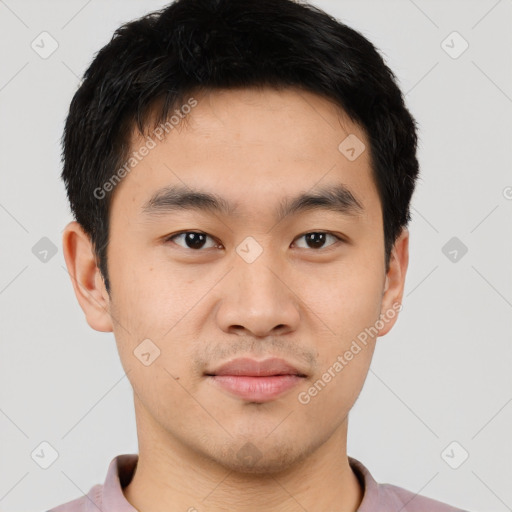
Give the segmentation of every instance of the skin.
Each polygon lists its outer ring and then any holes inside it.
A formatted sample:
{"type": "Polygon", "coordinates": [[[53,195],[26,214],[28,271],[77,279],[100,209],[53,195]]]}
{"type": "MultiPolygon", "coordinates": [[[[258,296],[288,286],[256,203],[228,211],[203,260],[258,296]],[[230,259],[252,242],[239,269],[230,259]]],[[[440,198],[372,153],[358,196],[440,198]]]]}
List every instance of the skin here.
{"type": "MultiPolygon", "coordinates": [[[[346,448],[348,415],[364,384],[375,347],[376,336],[307,404],[299,403],[298,394],[308,390],[349,347],[358,335],[401,302],[408,261],[408,231],[404,229],[394,245],[388,273],[385,268],[382,210],[372,177],[368,150],[351,162],[337,149],[340,142],[353,133],[369,147],[365,133],[329,100],[296,89],[239,89],[194,95],[198,102],[182,127],[169,133],[116,187],[112,201],[108,255],[111,295],[107,294],[87,236],[75,221],[67,225],[63,237],[65,259],[78,300],[92,329],[114,333],[123,366],[133,388],[140,456],[134,478],[123,491],[128,501],[139,510],[161,512],[194,510],[206,511],[356,511],[364,491],[349,465],[346,448]],[[304,370],[308,377],[275,400],[253,404],[214,386],[204,372],[234,358],[245,356],[260,360],[272,356],[282,357],[304,370]],[[216,193],[239,207],[239,216],[190,211],[174,212],[147,218],[141,208],[156,190],[176,183],[216,193]],[[281,199],[340,182],[346,185],[365,208],[357,218],[330,211],[309,211],[287,216],[277,224],[273,212],[281,199]],[[132,352],[147,337],[161,350],[152,364],[146,367],[132,352]],[[264,252],[249,264],[235,250],[248,235],[256,239],[264,252]],[[202,249],[189,248],[183,236],[166,242],[164,237],[190,230],[210,235],[202,249]],[[344,243],[328,236],[323,247],[315,248],[303,234],[327,231],[346,238],[344,243]],[[239,457],[239,451],[249,442],[257,449],[258,457],[239,457]]],[[[390,331],[398,316],[397,312],[379,331],[379,337],[390,331]]],[[[132,138],[136,150],[145,140],[132,138]]]]}

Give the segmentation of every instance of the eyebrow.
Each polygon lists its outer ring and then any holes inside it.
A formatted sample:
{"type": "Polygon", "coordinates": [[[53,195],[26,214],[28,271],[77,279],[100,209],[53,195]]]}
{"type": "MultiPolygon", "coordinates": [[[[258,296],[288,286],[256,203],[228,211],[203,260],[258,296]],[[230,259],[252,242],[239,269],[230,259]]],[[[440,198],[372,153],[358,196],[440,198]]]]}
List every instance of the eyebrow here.
{"type": "MultiPolygon", "coordinates": [[[[173,185],[157,190],[142,207],[142,214],[148,217],[159,216],[178,211],[192,210],[224,215],[228,217],[236,216],[238,210],[237,205],[231,203],[223,197],[211,192],[204,191],[181,185],[173,185]]],[[[334,184],[317,188],[315,190],[302,193],[295,197],[283,199],[276,209],[275,216],[278,223],[287,216],[309,211],[326,210],[336,212],[347,216],[358,217],[365,211],[362,204],[345,184],[334,184]]]]}

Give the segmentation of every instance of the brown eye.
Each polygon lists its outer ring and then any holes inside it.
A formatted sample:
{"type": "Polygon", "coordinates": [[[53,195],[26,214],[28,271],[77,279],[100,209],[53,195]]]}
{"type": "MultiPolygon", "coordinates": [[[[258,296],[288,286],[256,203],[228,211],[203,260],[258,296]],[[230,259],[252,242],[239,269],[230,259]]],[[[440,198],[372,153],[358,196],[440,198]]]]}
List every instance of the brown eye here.
{"type": "Polygon", "coordinates": [[[338,241],[342,241],[340,237],[337,236],[330,233],[324,232],[311,232],[300,236],[298,239],[303,238],[305,239],[307,245],[308,246],[304,248],[316,249],[320,249],[325,248],[324,246],[328,237],[330,237],[335,240],[334,243],[329,244],[327,247],[333,245],[338,241]]]}
{"type": "Polygon", "coordinates": [[[179,233],[167,238],[166,241],[172,241],[181,247],[188,249],[199,250],[205,247],[206,240],[209,239],[213,242],[208,248],[217,246],[214,240],[208,235],[204,233],[198,232],[189,231],[185,232],[179,233]],[[181,243],[178,243],[174,240],[181,240],[181,243]]]}

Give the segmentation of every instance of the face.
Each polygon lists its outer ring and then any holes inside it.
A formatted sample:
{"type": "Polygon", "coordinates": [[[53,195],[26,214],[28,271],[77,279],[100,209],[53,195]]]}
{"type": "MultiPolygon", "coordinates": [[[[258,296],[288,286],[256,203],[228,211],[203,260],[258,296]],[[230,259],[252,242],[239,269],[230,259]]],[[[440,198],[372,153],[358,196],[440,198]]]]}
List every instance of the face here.
{"type": "MultiPolygon", "coordinates": [[[[139,438],[146,437],[239,471],[268,473],[293,466],[337,434],[346,437],[346,417],[361,390],[369,368],[377,337],[386,334],[397,319],[407,264],[408,235],[405,230],[395,245],[388,273],[385,268],[382,210],[370,168],[369,152],[353,141],[369,146],[365,134],[328,100],[299,90],[244,90],[215,91],[198,97],[183,126],[175,126],[162,141],[152,135],[155,144],[117,186],[112,199],[108,256],[111,296],[107,296],[96,267],[91,263],[88,241],[76,224],[69,225],[64,236],[66,262],[83,287],[74,287],[91,327],[104,331],[113,330],[123,366],[134,389],[139,438]],[[219,366],[242,357],[261,361],[273,357],[283,359],[302,376],[220,377],[219,366]]],[[[143,137],[133,140],[134,151],[148,143],[143,137]]]]}

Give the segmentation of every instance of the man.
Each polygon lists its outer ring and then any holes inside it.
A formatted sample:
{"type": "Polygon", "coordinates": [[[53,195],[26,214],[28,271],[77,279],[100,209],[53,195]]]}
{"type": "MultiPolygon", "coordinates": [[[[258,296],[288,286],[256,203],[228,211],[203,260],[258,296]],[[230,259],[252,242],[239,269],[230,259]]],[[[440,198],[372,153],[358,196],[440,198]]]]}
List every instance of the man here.
{"type": "Polygon", "coordinates": [[[71,104],[64,135],[64,179],[75,220],[64,229],[63,250],[76,295],[91,328],[114,333],[123,367],[133,388],[140,454],[120,455],[111,462],[104,485],[95,485],[87,495],[55,508],[53,512],[90,511],[117,512],[234,511],[447,512],[459,509],[392,485],[378,485],[364,464],[347,455],[348,415],[363,386],[378,337],[390,331],[400,312],[408,260],[409,206],[418,174],[416,124],[405,106],[394,77],[370,42],[317,8],[287,0],[179,0],[164,9],[121,27],[95,58],[71,104]]]}

